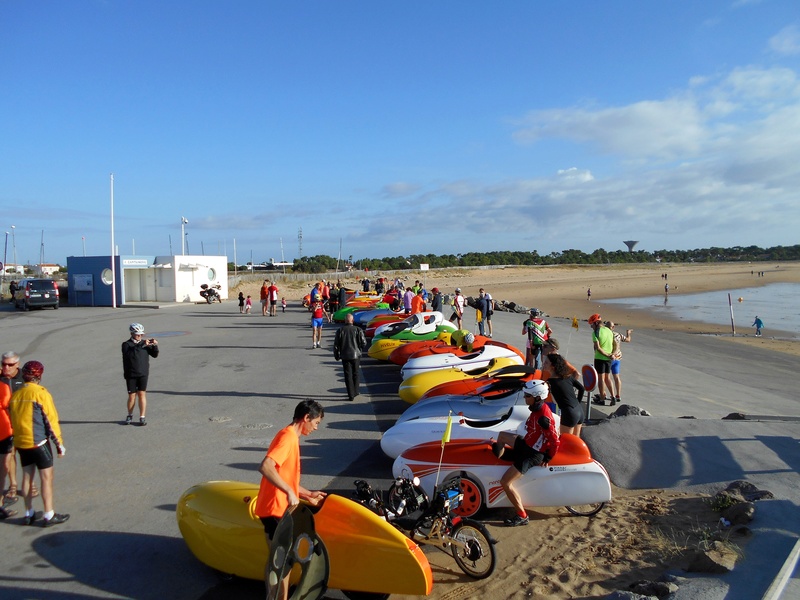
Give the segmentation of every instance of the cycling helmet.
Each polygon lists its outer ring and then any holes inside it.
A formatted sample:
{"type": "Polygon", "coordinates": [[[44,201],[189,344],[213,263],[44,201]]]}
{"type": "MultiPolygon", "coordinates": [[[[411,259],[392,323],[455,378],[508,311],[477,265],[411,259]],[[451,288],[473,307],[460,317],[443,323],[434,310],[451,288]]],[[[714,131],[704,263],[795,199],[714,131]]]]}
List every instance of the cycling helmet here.
{"type": "Polygon", "coordinates": [[[43,372],[44,368],[43,364],[37,361],[29,361],[24,364],[21,370],[23,378],[26,381],[37,380],[41,379],[43,372]]]}
{"type": "Polygon", "coordinates": [[[593,314],[588,318],[588,322],[591,326],[592,325],[602,320],[601,316],[598,314],[593,314]]]}
{"type": "Polygon", "coordinates": [[[461,288],[457,287],[455,290],[456,293],[461,293],[461,288]]]}
{"type": "Polygon", "coordinates": [[[475,342],[475,338],[474,334],[470,332],[465,336],[464,341],[468,344],[472,344],[475,342]]]}
{"type": "Polygon", "coordinates": [[[144,327],[142,324],[138,323],[132,323],[129,328],[131,334],[136,335],[143,335],[145,332],[144,327]]]}
{"type": "Polygon", "coordinates": [[[544,399],[548,397],[549,393],[549,388],[547,383],[542,380],[531,380],[526,382],[523,388],[524,395],[527,395],[544,399]]]}
{"type": "Polygon", "coordinates": [[[530,315],[536,317],[534,316],[538,316],[540,313],[540,312],[537,308],[531,308],[529,311],[530,315]]]}

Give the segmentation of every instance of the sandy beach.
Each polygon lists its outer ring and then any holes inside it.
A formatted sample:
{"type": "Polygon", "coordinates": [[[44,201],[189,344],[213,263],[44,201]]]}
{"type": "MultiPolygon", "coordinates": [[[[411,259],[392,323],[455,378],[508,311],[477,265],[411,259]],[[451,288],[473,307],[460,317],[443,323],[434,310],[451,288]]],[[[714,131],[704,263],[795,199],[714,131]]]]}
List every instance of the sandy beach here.
{"type": "MultiPolygon", "coordinates": [[[[480,287],[484,287],[498,301],[511,301],[531,307],[535,306],[551,317],[587,319],[594,312],[617,323],[620,328],[639,328],[716,335],[733,342],[751,345],[800,356],[800,341],[781,336],[755,338],[751,329],[731,337],[729,327],[683,320],[665,319],[646,310],[631,309],[600,303],[605,299],[651,296],[663,296],[665,280],[660,275],[667,272],[671,296],[758,286],[781,282],[800,283],[800,262],[758,263],[619,265],[447,269],[407,272],[404,277],[405,281],[424,280],[428,289],[437,287],[447,294],[459,286],[466,296],[477,296],[480,287]],[[764,271],[764,277],[758,277],[753,271],[764,271]],[[591,300],[586,300],[589,287],[592,291],[591,300]]],[[[290,301],[298,301],[309,291],[308,283],[287,282],[280,292],[290,301]]],[[[248,283],[230,292],[234,298],[240,290],[258,300],[260,283],[248,283]]],[[[359,288],[357,277],[339,279],[348,287],[359,288]]],[[[370,278],[374,280],[381,273],[371,273],[370,278]]]]}

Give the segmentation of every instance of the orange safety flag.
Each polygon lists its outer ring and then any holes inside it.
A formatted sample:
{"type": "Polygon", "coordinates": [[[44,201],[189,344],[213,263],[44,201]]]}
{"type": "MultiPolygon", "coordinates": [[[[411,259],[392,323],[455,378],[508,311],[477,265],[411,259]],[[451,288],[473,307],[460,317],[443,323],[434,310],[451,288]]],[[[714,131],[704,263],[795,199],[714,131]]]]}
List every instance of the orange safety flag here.
{"type": "Polygon", "coordinates": [[[451,411],[448,416],[446,427],[443,435],[441,444],[443,449],[446,443],[450,441],[451,436],[452,422],[452,416],[451,411]]]}
{"type": "Polygon", "coordinates": [[[579,330],[579,322],[577,318],[578,317],[573,317],[572,322],[572,327],[576,329],[577,330],[579,330]]]}

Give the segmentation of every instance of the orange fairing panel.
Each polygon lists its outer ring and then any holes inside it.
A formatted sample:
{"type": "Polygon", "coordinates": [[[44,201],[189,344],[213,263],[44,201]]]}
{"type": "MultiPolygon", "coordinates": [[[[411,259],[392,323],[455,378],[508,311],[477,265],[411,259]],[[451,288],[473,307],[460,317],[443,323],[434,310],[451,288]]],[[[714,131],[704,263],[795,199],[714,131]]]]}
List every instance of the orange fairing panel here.
{"type": "MultiPolygon", "coordinates": [[[[315,528],[329,551],[331,571],[328,584],[330,588],[378,593],[420,595],[431,593],[432,575],[429,563],[419,549],[397,530],[366,508],[341,496],[330,495],[315,515],[315,528]]],[[[193,554],[202,562],[219,571],[251,579],[263,579],[268,550],[262,524],[252,513],[259,487],[253,484],[224,481],[204,483],[189,489],[180,498],[177,509],[177,518],[180,531],[193,554]]]]}

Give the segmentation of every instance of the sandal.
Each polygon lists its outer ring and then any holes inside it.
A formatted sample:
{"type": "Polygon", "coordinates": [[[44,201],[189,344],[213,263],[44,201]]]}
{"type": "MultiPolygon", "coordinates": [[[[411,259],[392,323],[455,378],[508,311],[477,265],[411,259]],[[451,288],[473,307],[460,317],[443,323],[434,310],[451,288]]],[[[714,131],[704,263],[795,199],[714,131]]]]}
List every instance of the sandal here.
{"type": "Polygon", "coordinates": [[[6,508],[0,508],[0,520],[3,520],[16,515],[18,511],[14,510],[4,509],[6,508]]]}
{"type": "Polygon", "coordinates": [[[18,501],[19,500],[19,496],[13,496],[13,497],[6,495],[3,499],[2,505],[3,507],[12,505],[18,501]]]}
{"type": "Polygon", "coordinates": [[[18,490],[17,485],[11,485],[8,489],[5,495],[7,499],[9,499],[16,498],[18,490]]]}

